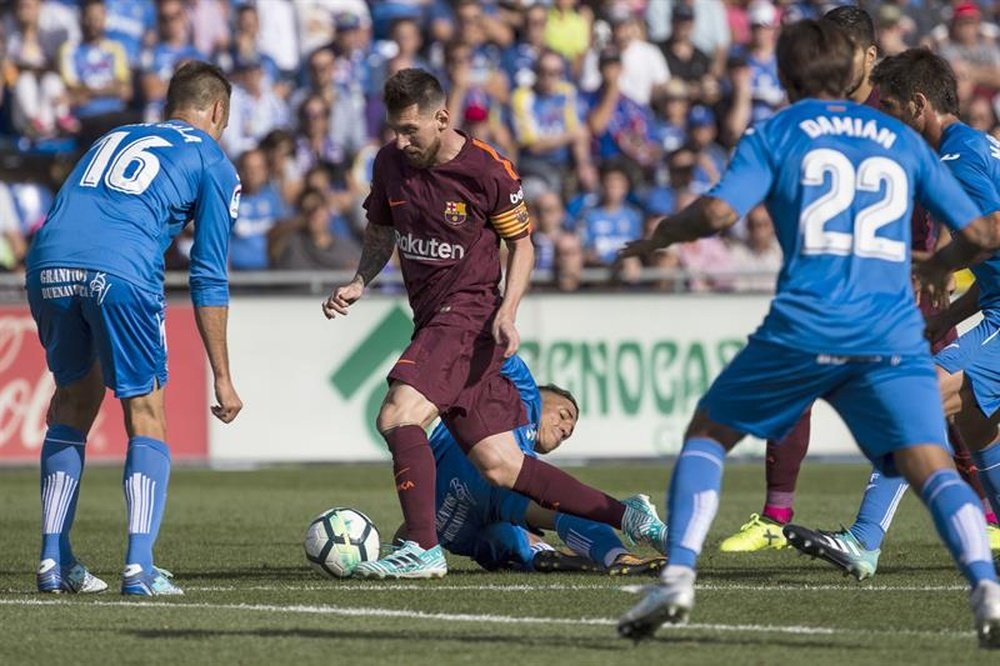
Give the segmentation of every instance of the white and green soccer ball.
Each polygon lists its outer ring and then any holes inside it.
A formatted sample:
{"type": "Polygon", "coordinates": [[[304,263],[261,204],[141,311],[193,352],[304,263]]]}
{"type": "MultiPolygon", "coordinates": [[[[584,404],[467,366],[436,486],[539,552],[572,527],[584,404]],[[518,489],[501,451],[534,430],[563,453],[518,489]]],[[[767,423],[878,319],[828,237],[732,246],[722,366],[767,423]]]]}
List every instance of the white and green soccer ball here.
{"type": "Polygon", "coordinates": [[[334,507],[320,514],[312,520],[306,532],[304,543],[304,548],[307,560],[318,571],[326,575],[338,578],[349,577],[357,565],[363,562],[379,559],[380,538],[379,533],[373,522],[364,514],[356,509],[341,507],[334,507]]]}

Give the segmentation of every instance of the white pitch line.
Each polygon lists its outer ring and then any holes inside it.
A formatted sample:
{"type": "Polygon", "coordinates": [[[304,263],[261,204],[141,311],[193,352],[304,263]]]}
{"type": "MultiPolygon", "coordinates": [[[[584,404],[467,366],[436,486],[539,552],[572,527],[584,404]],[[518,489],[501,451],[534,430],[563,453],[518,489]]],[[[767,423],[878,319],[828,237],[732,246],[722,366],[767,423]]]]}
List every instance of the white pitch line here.
{"type": "MultiPolygon", "coordinates": [[[[622,590],[628,586],[589,584],[550,584],[536,585],[522,584],[446,585],[429,582],[425,584],[399,583],[340,583],[332,581],[328,584],[229,586],[184,586],[185,590],[193,592],[280,591],[392,592],[401,591],[420,591],[424,592],[443,591],[522,592],[622,590]]],[[[706,584],[696,586],[698,590],[711,591],[798,592],[804,591],[827,592],[919,592],[923,593],[968,591],[968,586],[960,585],[916,586],[868,585],[804,585],[786,584],[764,585],[730,584],[706,584]]]]}
{"type": "MultiPolygon", "coordinates": [[[[51,606],[108,607],[127,608],[131,611],[137,610],[188,609],[195,608],[202,609],[270,613],[329,615],[347,617],[378,617],[404,619],[517,625],[522,624],[588,626],[616,626],[617,620],[609,618],[552,618],[524,617],[484,614],[433,613],[400,609],[300,605],[285,606],[256,604],[227,604],[162,602],[150,603],[114,601],[67,602],[60,600],[25,599],[0,599],[0,606],[51,606]]],[[[897,635],[901,633],[924,636],[964,638],[971,636],[972,632],[903,630],[891,631],[858,630],[816,626],[737,624],[712,624],[667,625],[663,629],[726,632],[742,632],[805,635],[897,635]]]]}

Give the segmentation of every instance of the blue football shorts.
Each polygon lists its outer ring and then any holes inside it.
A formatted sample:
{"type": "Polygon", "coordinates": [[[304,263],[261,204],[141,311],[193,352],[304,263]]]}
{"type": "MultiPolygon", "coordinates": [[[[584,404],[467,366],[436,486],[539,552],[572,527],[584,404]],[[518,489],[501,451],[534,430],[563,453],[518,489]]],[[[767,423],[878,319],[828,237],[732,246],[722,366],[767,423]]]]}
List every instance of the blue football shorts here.
{"type": "Polygon", "coordinates": [[[843,357],[815,354],[752,338],[749,343],[718,376],[698,405],[713,421],[761,438],[779,440],[789,432],[804,411],[817,399],[822,398],[831,404],[845,422],[867,457],[883,472],[894,474],[890,454],[895,450],[921,444],[936,444],[948,449],[943,411],[934,367],[929,354],[876,357],[843,357]]]}
{"type": "Polygon", "coordinates": [[[524,525],[525,515],[530,499],[511,490],[491,486],[475,468],[455,442],[443,449],[436,450],[436,528],[441,545],[454,554],[469,556],[474,556],[478,551],[487,526],[497,523],[524,525]]]}
{"type": "Polygon", "coordinates": [[[987,418],[991,418],[1000,406],[1000,324],[985,318],[979,324],[961,336],[957,340],[940,351],[933,359],[934,363],[952,375],[961,370],[969,380],[977,403],[987,418]]]}
{"type": "Polygon", "coordinates": [[[58,386],[68,385],[84,377],[91,369],[96,359],[100,361],[104,384],[114,391],[116,399],[145,395],[167,382],[167,352],[165,328],[165,300],[162,294],[150,293],[121,278],[99,271],[83,269],[60,269],[46,268],[34,271],[27,276],[26,285],[30,309],[37,326],[40,340],[45,350],[47,364],[58,386]]]}

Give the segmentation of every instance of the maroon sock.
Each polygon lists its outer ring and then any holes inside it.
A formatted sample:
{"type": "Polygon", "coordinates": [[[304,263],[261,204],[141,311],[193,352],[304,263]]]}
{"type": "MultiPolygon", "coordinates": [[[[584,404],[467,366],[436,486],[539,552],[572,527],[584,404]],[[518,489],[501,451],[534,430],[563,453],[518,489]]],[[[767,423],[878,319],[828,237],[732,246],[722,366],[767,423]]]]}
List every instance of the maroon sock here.
{"type": "Polygon", "coordinates": [[[986,499],[986,494],[978,476],[976,468],[970,452],[959,430],[953,423],[949,423],[947,431],[949,441],[954,451],[953,457],[957,470],[961,476],[975,491],[981,500],[986,499]]]}
{"type": "Polygon", "coordinates": [[[530,497],[542,507],[585,518],[620,529],[625,508],[621,502],[581,482],[559,469],[532,457],[524,456],[522,467],[513,487],[514,491],[530,497]]]}
{"type": "Polygon", "coordinates": [[[383,434],[393,458],[393,470],[397,492],[404,519],[407,539],[415,542],[425,549],[432,548],[438,544],[435,526],[435,494],[436,472],[434,457],[425,431],[417,425],[404,425],[383,434]]]}
{"type": "Polygon", "coordinates": [[[810,433],[811,407],[802,415],[789,434],[780,441],[768,440],[766,451],[766,470],[767,496],[762,515],[778,522],[785,523],[791,521],[796,483],[802,461],[808,449],[810,433]]]}

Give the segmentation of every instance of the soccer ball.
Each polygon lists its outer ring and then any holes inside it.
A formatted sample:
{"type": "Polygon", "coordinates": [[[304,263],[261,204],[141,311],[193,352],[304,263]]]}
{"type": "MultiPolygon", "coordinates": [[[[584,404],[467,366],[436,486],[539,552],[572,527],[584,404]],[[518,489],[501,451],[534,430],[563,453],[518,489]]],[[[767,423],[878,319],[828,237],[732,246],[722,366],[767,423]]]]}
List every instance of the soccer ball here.
{"type": "Polygon", "coordinates": [[[306,532],[304,543],[306,558],[317,571],[336,578],[349,577],[358,564],[379,558],[380,535],[373,522],[364,514],[356,509],[340,507],[334,507],[320,514],[312,520],[306,532]]]}

